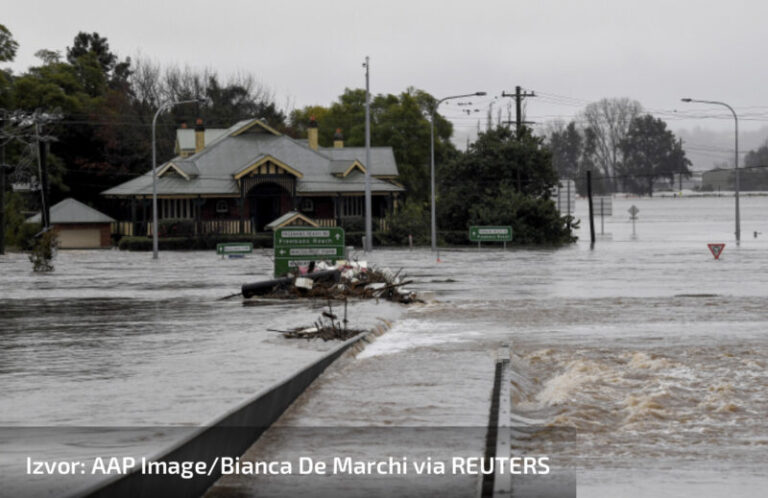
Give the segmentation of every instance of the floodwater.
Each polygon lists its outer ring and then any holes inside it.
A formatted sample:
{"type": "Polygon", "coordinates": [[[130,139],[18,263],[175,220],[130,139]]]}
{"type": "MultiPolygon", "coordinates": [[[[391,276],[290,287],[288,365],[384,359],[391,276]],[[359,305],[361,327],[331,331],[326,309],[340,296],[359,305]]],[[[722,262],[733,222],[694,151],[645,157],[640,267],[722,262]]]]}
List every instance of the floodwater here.
{"type": "MultiPolygon", "coordinates": [[[[377,264],[403,270],[417,282],[412,286],[431,295],[428,304],[406,308],[386,303],[358,303],[352,308],[361,325],[370,326],[380,317],[397,320],[392,328],[354,358],[344,360],[320,379],[280,421],[280,427],[392,427],[389,436],[342,438],[332,431],[319,431],[311,447],[314,455],[389,455],[464,452],[481,456],[484,442],[472,429],[454,431],[454,438],[409,434],[409,428],[479,428],[487,423],[495,359],[499,346],[508,344],[512,353],[512,424],[537,428],[532,438],[512,444],[513,453],[527,447],[544,451],[577,474],[579,496],[759,496],[768,482],[764,463],[768,458],[768,314],[768,197],[742,197],[742,243],[738,248],[733,241],[733,198],[614,199],[614,215],[605,219],[605,236],[597,218],[598,243],[590,250],[584,201],[577,202],[580,242],[568,248],[501,251],[499,247],[442,251],[439,264],[428,250],[379,250],[370,259],[377,264]],[[726,242],[722,258],[715,262],[705,244],[726,242]],[[626,210],[634,203],[640,209],[634,232],[626,210]]],[[[23,256],[5,256],[0,264],[0,422],[4,425],[192,425],[204,423],[320,355],[327,344],[287,342],[266,330],[303,325],[318,316],[320,305],[290,302],[254,307],[216,299],[270,273],[266,256],[222,261],[209,253],[162,253],[160,262],[152,262],[149,254],[106,252],[61,252],[54,275],[32,275],[23,256]]],[[[231,477],[220,480],[210,494],[277,495],[287,483],[268,479],[231,477]]],[[[259,459],[290,457],[307,450],[307,434],[291,437],[266,437],[246,454],[259,459]]],[[[451,495],[468,497],[477,489],[477,478],[465,476],[451,480],[451,495]]],[[[333,482],[337,489],[359,492],[366,487],[356,480],[333,482]]]]}
{"type": "MultiPolygon", "coordinates": [[[[426,252],[379,251],[375,259],[385,265],[402,267],[436,298],[424,306],[412,307],[393,328],[356,357],[325,375],[283,418],[276,433],[254,445],[244,457],[254,459],[289,459],[310,452],[316,459],[339,454],[380,459],[388,455],[422,456],[426,447],[435,455],[468,453],[482,456],[484,440],[457,437],[487,423],[494,361],[499,346],[509,344],[512,355],[512,423],[520,434],[533,433],[512,443],[512,454],[547,454],[563,469],[575,471],[579,497],[761,496],[768,481],[764,466],[768,458],[768,314],[768,221],[768,198],[742,198],[742,243],[738,248],[733,241],[733,198],[676,199],[615,199],[613,216],[605,220],[605,234],[591,250],[587,240],[566,249],[444,251],[438,264],[426,252]],[[358,436],[359,446],[351,448],[347,438],[323,427],[376,426],[374,431],[358,436]],[[705,244],[726,242],[720,261],[714,261],[705,244]],[[633,204],[640,209],[633,237],[627,209],[633,204]],[[432,428],[414,435],[413,427],[432,428]],[[449,428],[454,439],[443,437],[449,428]]],[[[396,489],[401,496],[429,496],[418,484],[401,489],[402,479],[306,480],[306,489],[322,490],[329,496],[380,496],[381,489],[396,489]]],[[[236,477],[221,478],[209,496],[278,496],[297,486],[296,480],[236,477]]],[[[472,496],[477,489],[478,478],[452,476],[437,483],[441,496],[472,496]]],[[[581,235],[588,237],[584,203],[580,201],[581,235]]]]}
{"type": "MultiPolygon", "coordinates": [[[[0,257],[0,437],[0,484],[17,496],[33,496],[26,476],[14,480],[15,488],[2,481],[3,475],[18,477],[30,452],[37,457],[69,459],[111,455],[136,457],[154,455],[184,435],[183,430],[168,427],[204,425],[315,360],[336,345],[331,342],[290,341],[268,329],[284,330],[312,324],[320,316],[325,302],[276,301],[244,304],[241,298],[218,300],[239,291],[243,283],[271,278],[271,262],[266,251],[241,259],[221,259],[212,252],[161,252],[159,261],[152,261],[151,254],[110,251],[61,251],[54,260],[55,272],[43,275],[32,274],[30,261],[19,253],[0,257]],[[47,429],[19,431],[18,427],[43,427],[47,429]]],[[[349,304],[350,327],[369,328],[380,323],[379,318],[397,320],[403,308],[391,303],[358,302],[349,304]]],[[[76,489],[94,478],[74,476],[54,483],[57,489],[76,489]]],[[[49,479],[41,479],[36,492],[51,486],[49,479]]]]}

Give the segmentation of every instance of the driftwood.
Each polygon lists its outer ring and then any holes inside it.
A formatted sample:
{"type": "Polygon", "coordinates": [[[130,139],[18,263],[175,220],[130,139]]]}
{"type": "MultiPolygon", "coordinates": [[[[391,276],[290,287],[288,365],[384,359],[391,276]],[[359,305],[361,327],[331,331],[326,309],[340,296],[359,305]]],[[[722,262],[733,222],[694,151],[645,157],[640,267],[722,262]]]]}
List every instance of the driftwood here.
{"type": "Polygon", "coordinates": [[[286,338],[291,339],[305,339],[309,340],[319,338],[325,341],[332,340],[347,340],[364,331],[360,329],[349,329],[347,326],[348,322],[347,317],[347,303],[345,298],[344,303],[344,313],[343,320],[338,320],[338,316],[333,313],[332,303],[329,298],[328,305],[328,311],[323,311],[319,319],[314,323],[312,327],[301,327],[288,330],[284,330],[268,329],[268,331],[280,333],[286,338]]]}
{"type": "Polygon", "coordinates": [[[259,296],[267,298],[289,299],[302,298],[317,298],[343,300],[348,298],[369,299],[384,299],[404,304],[421,302],[414,292],[405,291],[403,287],[414,282],[400,277],[401,269],[395,274],[385,270],[357,265],[352,267],[344,267],[318,271],[297,276],[290,276],[272,280],[242,285],[242,295],[246,297],[259,296]],[[304,280],[297,279],[312,279],[311,286],[304,280]]]}

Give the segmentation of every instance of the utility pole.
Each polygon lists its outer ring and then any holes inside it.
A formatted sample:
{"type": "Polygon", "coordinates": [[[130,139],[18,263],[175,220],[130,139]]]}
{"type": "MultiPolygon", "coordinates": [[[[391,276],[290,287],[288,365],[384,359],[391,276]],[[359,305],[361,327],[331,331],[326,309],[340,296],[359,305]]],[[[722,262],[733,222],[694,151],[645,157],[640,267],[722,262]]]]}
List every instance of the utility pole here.
{"type": "Polygon", "coordinates": [[[590,228],[590,238],[591,244],[590,248],[593,249],[595,244],[594,214],[593,211],[592,185],[591,170],[587,170],[586,174],[587,184],[587,191],[589,212],[590,228]]]}
{"type": "Polygon", "coordinates": [[[524,98],[529,97],[536,97],[535,92],[523,92],[520,86],[516,86],[514,94],[509,93],[502,91],[502,97],[510,97],[515,99],[516,115],[516,133],[519,137],[523,124],[528,124],[528,122],[524,122],[522,116],[522,102],[524,98]]]}
{"type": "Polygon", "coordinates": [[[35,119],[35,133],[38,149],[38,164],[40,176],[41,198],[41,218],[43,231],[47,230],[50,226],[49,190],[49,186],[47,166],[47,157],[46,142],[42,139],[40,134],[41,130],[40,127],[41,115],[36,112],[35,119]]]}
{"type": "Polygon", "coordinates": [[[370,64],[369,57],[366,56],[364,64],[365,69],[366,91],[365,114],[365,146],[366,152],[365,175],[365,237],[364,250],[366,253],[372,251],[372,210],[371,187],[370,131],[370,105],[369,74],[370,64]]]}
{"type": "MultiPolygon", "coordinates": [[[[5,140],[6,138],[4,133],[0,133],[0,255],[5,254],[5,209],[6,171],[7,167],[5,163],[5,140]]],[[[2,122],[0,126],[4,132],[5,131],[7,119],[7,111],[3,109],[2,122]]]]}
{"type": "MultiPolygon", "coordinates": [[[[683,171],[685,163],[683,158],[681,154],[680,160],[680,164],[679,183],[679,192],[682,192],[682,179],[683,171]]],[[[683,140],[682,138],[679,138],[679,149],[682,153],[683,140]]]]}

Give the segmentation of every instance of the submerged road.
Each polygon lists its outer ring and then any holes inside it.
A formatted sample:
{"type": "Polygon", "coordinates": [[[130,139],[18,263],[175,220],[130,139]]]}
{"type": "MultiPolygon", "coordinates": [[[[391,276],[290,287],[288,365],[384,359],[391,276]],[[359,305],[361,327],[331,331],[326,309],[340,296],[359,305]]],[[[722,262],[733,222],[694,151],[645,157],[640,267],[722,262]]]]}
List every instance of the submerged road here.
{"type": "MultiPolygon", "coordinates": [[[[511,346],[510,377],[511,453],[545,454],[578,476],[579,496],[755,496],[767,483],[761,466],[767,442],[768,428],[762,414],[768,411],[768,322],[763,311],[768,305],[768,285],[760,277],[768,268],[768,240],[744,240],[739,248],[728,242],[731,222],[716,203],[730,206],[730,199],[658,199],[617,201],[613,212],[622,213],[632,204],[639,205],[641,221],[633,238],[629,221],[620,215],[605,224],[612,236],[601,239],[593,251],[585,243],[559,250],[476,251],[442,252],[443,263],[432,262],[424,252],[376,251],[374,260],[383,265],[401,267],[436,298],[425,306],[411,307],[388,333],[322,379],[280,421],[277,430],[245,453],[244,460],[296,458],[306,453],[321,459],[343,454],[359,459],[406,455],[419,459],[483,454],[497,347],[505,343],[511,346]],[[722,260],[714,261],[705,244],[727,241],[722,260]]],[[[209,496],[275,496],[288,489],[319,489],[333,496],[371,495],[385,488],[406,496],[423,496],[418,480],[379,478],[290,479],[235,476],[223,478],[209,491],[209,496]]],[[[475,496],[479,480],[472,475],[436,479],[446,496],[475,496]]],[[[744,222],[759,229],[766,199],[751,199],[744,222]]],[[[526,480],[513,480],[514,496],[526,496],[526,480]]]]}

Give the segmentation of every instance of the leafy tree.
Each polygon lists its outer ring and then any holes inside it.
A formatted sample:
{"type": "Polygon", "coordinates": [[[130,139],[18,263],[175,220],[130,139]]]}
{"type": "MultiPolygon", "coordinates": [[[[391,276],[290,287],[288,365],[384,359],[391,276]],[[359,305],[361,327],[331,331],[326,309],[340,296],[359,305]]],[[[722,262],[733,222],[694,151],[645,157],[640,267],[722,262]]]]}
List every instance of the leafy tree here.
{"type": "MultiPolygon", "coordinates": [[[[18,48],[18,44],[13,38],[11,33],[4,25],[0,24],[0,62],[13,62],[18,48]]],[[[0,67],[0,108],[6,108],[10,107],[11,101],[12,74],[10,70],[5,70],[0,67]]]]}
{"type": "Polygon", "coordinates": [[[746,154],[744,164],[745,168],[740,173],[740,187],[746,190],[768,190],[768,142],[755,150],[751,150],[746,154]]]}
{"type": "Polygon", "coordinates": [[[2,24],[0,24],[0,62],[10,62],[14,60],[18,47],[18,43],[14,40],[11,32],[2,24]]]}
{"type": "Polygon", "coordinates": [[[526,244],[563,243],[573,241],[572,235],[566,224],[566,219],[560,216],[550,198],[551,189],[557,181],[557,174],[552,165],[552,154],[543,144],[543,139],[533,136],[528,128],[524,128],[518,137],[507,127],[498,127],[481,134],[465,153],[461,154],[452,162],[441,169],[439,207],[440,228],[461,231],[466,231],[470,225],[512,225],[516,242],[526,244]]]}
{"type": "Polygon", "coordinates": [[[131,61],[129,57],[119,63],[117,55],[110,51],[109,44],[106,38],[100,36],[97,32],[90,33],[79,32],[74,39],[73,46],[67,48],[67,61],[74,66],[78,66],[84,57],[90,59],[88,66],[95,62],[98,66],[107,83],[113,88],[125,88],[130,72],[131,61]]]}
{"type": "Polygon", "coordinates": [[[640,193],[646,193],[652,196],[654,180],[663,176],[672,180],[675,174],[691,175],[688,167],[691,163],[685,156],[684,151],[672,132],[668,130],[664,121],[649,115],[644,115],[633,119],[626,135],[619,145],[625,161],[620,167],[622,182],[626,189],[640,193]]]}
{"type": "Polygon", "coordinates": [[[745,167],[750,168],[768,168],[768,142],[765,143],[757,149],[749,151],[745,157],[745,167]]]}
{"type": "Polygon", "coordinates": [[[585,147],[585,140],[577,128],[573,121],[566,126],[561,123],[553,128],[550,133],[548,140],[548,146],[552,154],[552,163],[560,178],[575,179],[578,177],[581,168],[582,158],[585,147]]]}
{"type": "MultiPolygon", "coordinates": [[[[430,117],[436,101],[432,96],[421,90],[410,88],[399,95],[383,94],[373,96],[371,102],[371,146],[392,146],[400,174],[399,178],[407,190],[407,195],[423,201],[429,197],[430,117]]],[[[319,142],[323,146],[331,146],[336,129],[341,129],[346,146],[360,147],[365,145],[365,89],[348,89],[329,107],[311,106],[292,112],[288,128],[295,138],[306,138],[306,126],[313,115],[318,125],[319,142]]],[[[450,140],[453,130],[450,122],[437,115],[435,121],[435,149],[436,163],[440,164],[455,156],[456,151],[450,140]]]]}

